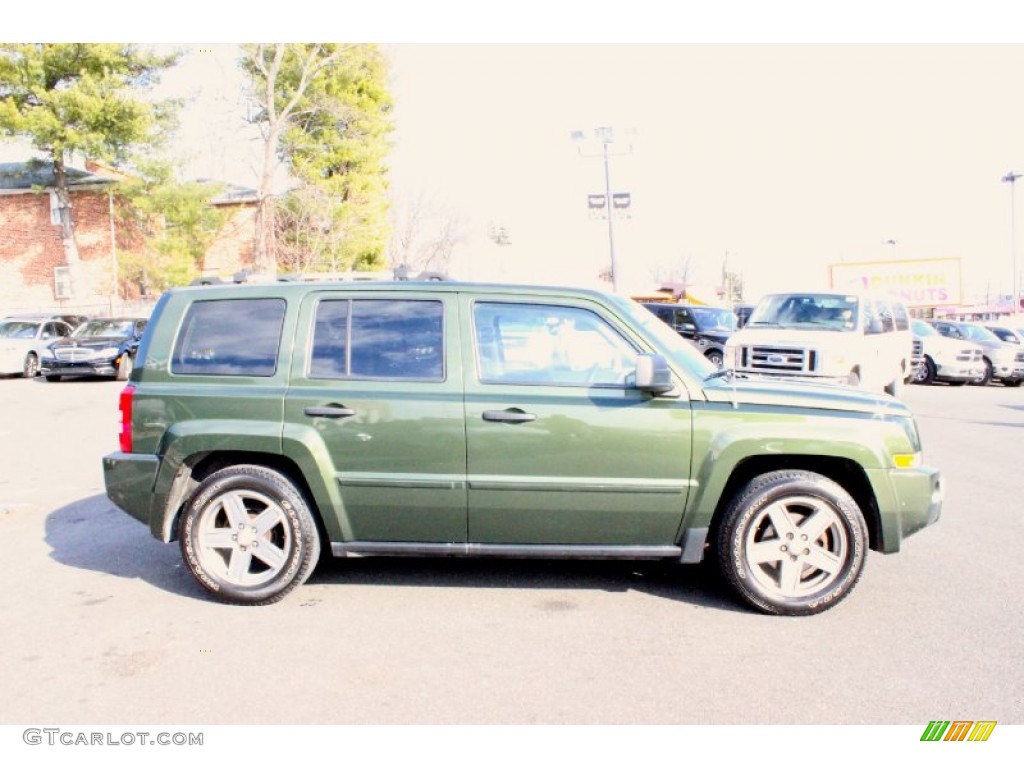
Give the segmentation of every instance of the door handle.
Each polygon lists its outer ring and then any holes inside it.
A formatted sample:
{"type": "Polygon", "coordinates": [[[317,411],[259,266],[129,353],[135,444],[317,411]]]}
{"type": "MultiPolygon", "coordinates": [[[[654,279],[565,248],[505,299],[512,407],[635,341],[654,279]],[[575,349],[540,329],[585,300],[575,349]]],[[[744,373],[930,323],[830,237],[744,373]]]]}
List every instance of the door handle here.
{"type": "Polygon", "coordinates": [[[535,414],[525,412],[520,409],[512,408],[504,410],[488,410],[483,412],[482,418],[486,421],[513,423],[520,423],[531,422],[537,419],[535,414]]]}
{"type": "Polygon", "coordinates": [[[311,417],[316,417],[337,418],[348,417],[356,415],[356,411],[350,408],[338,407],[323,406],[319,407],[308,407],[304,409],[304,414],[311,417]]]}

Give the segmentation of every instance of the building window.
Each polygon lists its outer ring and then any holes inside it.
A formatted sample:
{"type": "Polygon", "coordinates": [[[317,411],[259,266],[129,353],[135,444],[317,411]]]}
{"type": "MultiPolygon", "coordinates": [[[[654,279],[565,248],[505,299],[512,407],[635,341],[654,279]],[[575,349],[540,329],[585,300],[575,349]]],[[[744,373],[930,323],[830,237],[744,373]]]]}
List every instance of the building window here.
{"type": "Polygon", "coordinates": [[[72,298],[71,268],[66,267],[54,267],[54,297],[58,300],[67,300],[72,298]]]}

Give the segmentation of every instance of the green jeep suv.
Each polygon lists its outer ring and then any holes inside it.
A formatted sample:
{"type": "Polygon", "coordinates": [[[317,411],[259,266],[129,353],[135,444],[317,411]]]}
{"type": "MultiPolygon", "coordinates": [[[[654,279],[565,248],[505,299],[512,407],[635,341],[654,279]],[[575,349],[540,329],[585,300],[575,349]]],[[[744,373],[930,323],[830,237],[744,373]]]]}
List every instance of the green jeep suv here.
{"type": "Polygon", "coordinates": [[[204,588],[227,603],[265,604],[277,601],[306,580],[321,556],[405,555],[657,559],[686,564],[714,558],[739,597],[763,612],[788,615],[820,613],[848,595],[862,574],[867,550],[897,552],[904,537],[938,520],[942,499],[939,471],[923,466],[918,430],[907,406],[886,395],[821,384],[742,380],[716,368],[653,314],[629,299],[586,290],[451,283],[284,283],[195,287],[170,291],[159,300],[138,352],[136,366],[121,396],[121,449],[102,460],[108,497],[165,543],[178,540],[185,563],[204,588]]]}

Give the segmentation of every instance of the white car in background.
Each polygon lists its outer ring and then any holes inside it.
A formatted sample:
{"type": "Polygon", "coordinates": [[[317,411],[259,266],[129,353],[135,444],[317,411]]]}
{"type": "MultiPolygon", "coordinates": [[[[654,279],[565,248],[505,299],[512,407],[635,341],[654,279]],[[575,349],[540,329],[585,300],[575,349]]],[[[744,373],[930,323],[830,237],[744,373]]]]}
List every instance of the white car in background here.
{"type": "Polygon", "coordinates": [[[912,378],[913,383],[926,385],[938,381],[943,381],[953,385],[961,385],[980,379],[985,372],[983,347],[968,341],[949,338],[941,334],[929,324],[920,320],[914,320],[911,325],[916,340],[922,343],[923,359],[912,378]]]}
{"type": "Polygon", "coordinates": [[[39,374],[40,360],[49,344],[58,339],[70,336],[73,330],[69,324],[60,320],[11,317],[0,321],[0,374],[6,375],[19,373],[28,378],[32,378],[39,374]]]}

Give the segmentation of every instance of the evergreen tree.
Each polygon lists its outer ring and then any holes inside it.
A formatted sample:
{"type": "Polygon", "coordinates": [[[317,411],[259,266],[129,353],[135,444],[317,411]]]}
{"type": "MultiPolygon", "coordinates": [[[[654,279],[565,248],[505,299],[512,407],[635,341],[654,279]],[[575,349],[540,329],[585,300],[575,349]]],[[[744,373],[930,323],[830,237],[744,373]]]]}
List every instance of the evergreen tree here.
{"type": "Polygon", "coordinates": [[[25,138],[38,150],[46,154],[53,166],[56,194],[60,210],[62,239],[67,267],[71,269],[73,286],[79,263],[72,208],[67,184],[66,161],[73,152],[118,164],[134,148],[157,142],[179,103],[171,101],[154,103],[143,98],[143,92],[157,82],[162,71],[178,62],[179,53],[161,55],[125,44],[47,43],[43,44],[0,44],[0,135],[25,138]]]}

